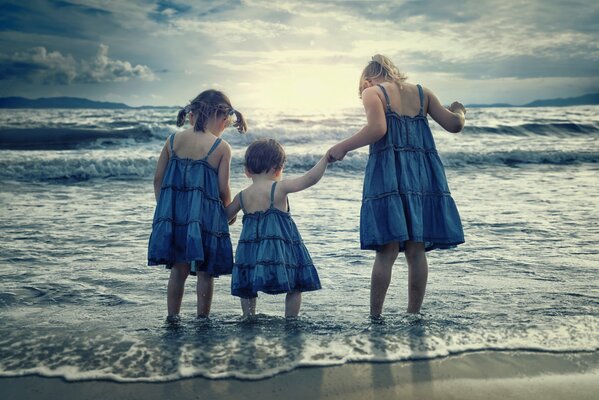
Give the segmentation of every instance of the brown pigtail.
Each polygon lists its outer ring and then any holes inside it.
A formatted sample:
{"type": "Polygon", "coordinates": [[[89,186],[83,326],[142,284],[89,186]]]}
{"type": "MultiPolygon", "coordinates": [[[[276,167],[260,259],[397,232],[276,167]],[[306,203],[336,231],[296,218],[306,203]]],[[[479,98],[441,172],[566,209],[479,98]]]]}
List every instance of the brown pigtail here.
{"type": "Polygon", "coordinates": [[[187,113],[185,108],[183,108],[178,112],[176,124],[178,128],[179,127],[183,126],[185,122],[187,113]]]}
{"type": "Polygon", "coordinates": [[[236,118],[236,121],[233,126],[237,129],[239,133],[245,133],[247,130],[247,124],[241,112],[234,110],[236,118]]]}

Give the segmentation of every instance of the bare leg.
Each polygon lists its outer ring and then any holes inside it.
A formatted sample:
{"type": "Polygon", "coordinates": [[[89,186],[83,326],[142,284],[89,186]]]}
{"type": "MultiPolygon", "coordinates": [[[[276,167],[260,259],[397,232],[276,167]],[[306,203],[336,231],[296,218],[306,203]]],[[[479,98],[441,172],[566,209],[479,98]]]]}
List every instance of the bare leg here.
{"type": "Polygon", "coordinates": [[[409,313],[419,313],[425,293],[427,283],[428,271],[428,267],[424,243],[418,242],[407,241],[405,245],[405,254],[408,265],[408,295],[409,299],[407,311],[409,313]]]}
{"type": "Polygon", "coordinates": [[[180,311],[184,290],[185,283],[190,271],[190,266],[186,263],[180,263],[172,266],[167,288],[167,306],[168,316],[171,317],[178,315],[180,311]]]}
{"type": "Polygon", "coordinates": [[[244,317],[251,316],[255,315],[257,296],[253,298],[241,298],[240,300],[243,313],[244,317]]]}
{"type": "Polygon", "coordinates": [[[201,271],[197,271],[197,317],[208,317],[210,312],[213,295],[214,278],[205,272],[201,271]]]}
{"type": "Polygon", "coordinates": [[[377,317],[381,315],[388,287],[389,286],[392,274],[392,268],[399,251],[399,242],[393,242],[385,245],[377,252],[371,275],[370,310],[370,315],[373,317],[377,317]]]}
{"type": "Polygon", "coordinates": [[[287,293],[285,301],[285,317],[296,317],[299,313],[300,308],[301,304],[301,291],[295,291],[287,293]]]}

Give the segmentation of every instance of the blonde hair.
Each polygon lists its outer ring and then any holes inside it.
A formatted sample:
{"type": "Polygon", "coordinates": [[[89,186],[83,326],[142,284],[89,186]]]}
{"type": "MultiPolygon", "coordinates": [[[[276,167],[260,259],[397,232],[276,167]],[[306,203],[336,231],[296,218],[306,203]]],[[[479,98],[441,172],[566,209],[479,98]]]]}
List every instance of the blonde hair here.
{"type": "Polygon", "coordinates": [[[393,81],[401,87],[401,83],[408,79],[404,73],[400,72],[393,62],[387,57],[380,54],[375,54],[372,58],[363,71],[359,81],[359,93],[360,99],[363,89],[364,91],[364,83],[368,81],[381,79],[385,81],[393,81]]]}

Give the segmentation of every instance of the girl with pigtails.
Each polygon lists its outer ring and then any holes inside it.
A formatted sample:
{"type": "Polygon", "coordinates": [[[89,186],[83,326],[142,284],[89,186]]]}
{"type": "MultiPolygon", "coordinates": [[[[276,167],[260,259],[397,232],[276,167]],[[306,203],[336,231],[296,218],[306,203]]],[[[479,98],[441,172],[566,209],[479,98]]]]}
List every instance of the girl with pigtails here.
{"type": "Polygon", "coordinates": [[[246,132],[247,126],[243,115],[234,108],[226,95],[216,90],[207,90],[201,93],[178,113],[177,126],[182,127],[189,116],[190,127],[168,137],[159,157],[154,178],[154,192],[157,201],[148,248],[148,265],[165,265],[170,271],[167,292],[168,320],[177,320],[180,311],[185,282],[189,274],[197,275],[197,317],[207,317],[210,313],[213,291],[214,277],[232,273],[233,255],[225,208],[231,201],[229,182],[231,151],[229,144],[220,137],[224,130],[232,124],[241,133],[246,132]]]}
{"type": "Polygon", "coordinates": [[[426,250],[452,248],[464,242],[463,230],[459,214],[448,187],[443,165],[439,157],[427,118],[428,114],[446,131],[457,133],[464,127],[466,110],[462,104],[454,102],[446,109],[431,90],[407,82],[404,74],[385,56],[375,55],[364,69],[359,81],[359,95],[362,99],[368,123],[354,135],[329,149],[329,161],[343,160],[347,152],[369,145],[369,156],[365,172],[360,220],[360,240],[362,249],[377,250],[371,276],[370,307],[371,316],[376,318],[381,315],[394,263],[400,251],[404,252],[408,266],[408,313],[420,313],[427,283],[428,269],[426,250]]]}

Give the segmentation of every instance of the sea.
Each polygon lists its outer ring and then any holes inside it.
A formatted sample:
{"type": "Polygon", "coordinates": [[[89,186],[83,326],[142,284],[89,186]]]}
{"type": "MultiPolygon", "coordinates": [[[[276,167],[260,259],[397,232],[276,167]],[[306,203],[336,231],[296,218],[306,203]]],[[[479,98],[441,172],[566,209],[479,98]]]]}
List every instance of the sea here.
{"type": "MultiPolygon", "coordinates": [[[[456,135],[430,123],[465,230],[465,243],[452,250],[429,251],[429,281],[421,314],[407,314],[407,267],[402,254],[396,262],[381,321],[369,319],[370,274],[375,252],[359,250],[359,213],[367,147],[349,153],[343,161],[330,165],[323,179],[312,188],[290,196],[292,214],[321,277],[322,290],[305,293],[299,318],[284,319],[284,295],[259,295],[256,318],[243,319],[238,299],[230,295],[230,276],[216,279],[212,311],[209,319],[196,319],[195,277],[188,278],[179,324],[166,322],[166,290],[169,273],[162,267],[147,267],[147,247],[155,204],[152,181],[159,153],[169,134],[176,132],[176,109],[97,110],[93,109],[0,110],[0,376],[42,375],[74,380],[99,379],[154,382],[178,380],[188,377],[262,379],[302,367],[425,360],[483,351],[572,353],[599,352],[599,106],[524,108],[469,108],[465,130],[456,135]]],[[[243,109],[250,131],[242,136],[231,128],[222,135],[233,147],[231,186],[233,195],[250,183],[243,173],[242,159],[246,146],[258,137],[276,138],[283,144],[288,156],[284,177],[298,176],[311,168],[330,146],[358,131],[366,119],[359,108],[313,113],[243,109]]],[[[240,218],[230,229],[234,248],[240,233],[240,218]]]]}

